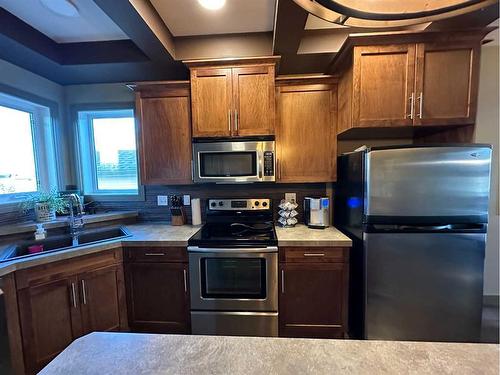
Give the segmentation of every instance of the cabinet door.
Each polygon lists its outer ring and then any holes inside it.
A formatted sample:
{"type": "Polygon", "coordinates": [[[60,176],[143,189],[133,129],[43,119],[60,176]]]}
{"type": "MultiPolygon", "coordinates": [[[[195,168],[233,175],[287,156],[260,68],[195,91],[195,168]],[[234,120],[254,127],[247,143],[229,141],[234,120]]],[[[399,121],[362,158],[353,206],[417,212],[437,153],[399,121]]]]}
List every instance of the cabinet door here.
{"type": "Polygon", "coordinates": [[[82,314],[83,329],[85,334],[95,331],[113,331],[120,330],[126,321],[126,315],[125,294],[123,278],[123,272],[121,266],[112,266],[101,269],[80,274],[78,278],[80,291],[80,299],[82,314]]]}
{"type": "Polygon", "coordinates": [[[18,292],[19,309],[26,373],[34,373],[38,371],[68,346],[71,342],[82,334],[79,298],[76,278],[67,278],[23,289],[18,292]]]}
{"type": "Polygon", "coordinates": [[[415,44],[404,44],[402,45],[370,46],[359,46],[354,48],[353,85],[353,101],[352,106],[354,127],[387,126],[413,125],[412,114],[412,105],[415,99],[412,95],[414,95],[415,55],[415,44]]]}
{"type": "Polygon", "coordinates": [[[133,262],[126,265],[127,295],[130,328],[134,331],[156,333],[190,333],[189,325],[190,317],[188,286],[187,263],[149,263],[133,262]]]}
{"type": "Polygon", "coordinates": [[[232,135],[232,76],[230,68],[205,68],[191,70],[191,96],[193,137],[201,137],[228,136],[232,135]]]}
{"type": "Polygon", "coordinates": [[[448,43],[422,44],[417,44],[417,66],[416,109],[415,124],[422,125],[473,124],[476,116],[480,47],[478,43],[468,43],[452,44],[448,43]]]}
{"type": "Polygon", "coordinates": [[[233,77],[234,111],[234,132],[240,136],[254,136],[274,134],[275,105],[274,92],[274,66],[256,66],[250,67],[232,68],[233,77]]]}
{"type": "Polygon", "coordinates": [[[294,337],[343,338],[346,325],[347,271],[342,263],[304,264],[295,264],[281,263],[280,268],[281,275],[280,286],[279,313],[280,327],[280,336],[294,337]]]}
{"type": "Polygon", "coordinates": [[[336,134],[335,130],[337,113],[336,86],[324,84],[284,86],[278,91],[278,118],[276,131],[277,163],[277,176],[279,182],[328,182],[336,180],[336,134]]]}
{"type": "Polygon", "coordinates": [[[192,156],[189,88],[161,92],[164,97],[144,97],[137,93],[136,107],[140,126],[140,150],[139,154],[141,165],[141,181],[143,185],[154,184],[191,184],[191,154],[192,156]]]}

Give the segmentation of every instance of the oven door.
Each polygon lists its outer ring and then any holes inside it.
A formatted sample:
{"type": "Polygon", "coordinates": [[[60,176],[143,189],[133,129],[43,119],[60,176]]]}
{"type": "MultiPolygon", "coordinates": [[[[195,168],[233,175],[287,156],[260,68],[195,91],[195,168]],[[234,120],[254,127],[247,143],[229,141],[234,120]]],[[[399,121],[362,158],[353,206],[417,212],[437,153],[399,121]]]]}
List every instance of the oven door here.
{"type": "Polygon", "coordinates": [[[191,292],[191,310],[245,311],[278,311],[278,281],[277,277],[278,267],[278,256],[277,247],[242,249],[189,247],[190,286],[191,292]]]}
{"type": "Polygon", "coordinates": [[[193,178],[194,182],[237,183],[268,181],[274,181],[274,141],[237,141],[229,142],[193,143],[193,159],[194,163],[193,178]],[[265,158],[267,161],[267,166],[265,163],[265,158]]]}

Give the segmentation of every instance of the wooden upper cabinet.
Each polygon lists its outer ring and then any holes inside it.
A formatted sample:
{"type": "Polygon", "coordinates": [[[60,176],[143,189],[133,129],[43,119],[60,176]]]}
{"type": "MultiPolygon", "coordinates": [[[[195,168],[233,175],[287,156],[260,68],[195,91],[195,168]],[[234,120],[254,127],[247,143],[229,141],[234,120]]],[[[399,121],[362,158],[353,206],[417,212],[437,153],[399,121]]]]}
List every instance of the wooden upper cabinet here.
{"type": "Polygon", "coordinates": [[[142,184],[188,184],[192,182],[191,169],[192,150],[191,145],[191,123],[189,83],[185,82],[176,82],[138,85],[136,89],[136,115],[138,119],[140,132],[140,146],[139,153],[141,177],[142,184]]]}
{"type": "Polygon", "coordinates": [[[274,134],[275,104],[274,90],[275,92],[274,75],[274,66],[254,66],[256,67],[233,68],[233,90],[235,107],[234,130],[235,134],[241,136],[267,135],[274,134]]]}
{"type": "Polygon", "coordinates": [[[412,124],[411,113],[412,96],[414,92],[415,54],[415,45],[412,44],[377,46],[368,46],[354,47],[354,63],[353,72],[354,76],[353,95],[353,123],[360,127],[373,126],[399,126],[412,124]]]}
{"type": "Polygon", "coordinates": [[[336,132],[337,102],[337,85],[333,83],[324,83],[331,79],[327,77],[313,81],[309,80],[283,83],[279,83],[277,90],[277,104],[278,112],[276,130],[277,168],[278,182],[330,182],[336,180],[336,132]]]}
{"type": "Polygon", "coordinates": [[[261,58],[247,58],[227,60],[207,60],[185,61],[191,72],[191,96],[193,137],[227,137],[250,136],[262,136],[274,134],[275,108],[274,90],[275,66],[280,57],[265,57],[261,58]]]}
{"type": "Polygon", "coordinates": [[[474,123],[476,114],[479,66],[480,45],[476,42],[469,43],[421,43],[417,45],[417,56],[416,93],[415,124],[423,125],[470,124],[474,123]]]}
{"type": "Polygon", "coordinates": [[[193,127],[193,137],[223,137],[232,135],[232,73],[230,68],[211,68],[206,69],[191,70],[192,113],[193,127]]]}
{"type": "Polygon", "coordinates": [[[331,69],[341,75],[339,81],[339,134],[354,128],[457,125],[474,124],[476,115],[479,75],[479,61],[481,41],[491,28],[464,32],[415,32],[387,34],[362,34],[350,36],[337,55],[331,69]]]}

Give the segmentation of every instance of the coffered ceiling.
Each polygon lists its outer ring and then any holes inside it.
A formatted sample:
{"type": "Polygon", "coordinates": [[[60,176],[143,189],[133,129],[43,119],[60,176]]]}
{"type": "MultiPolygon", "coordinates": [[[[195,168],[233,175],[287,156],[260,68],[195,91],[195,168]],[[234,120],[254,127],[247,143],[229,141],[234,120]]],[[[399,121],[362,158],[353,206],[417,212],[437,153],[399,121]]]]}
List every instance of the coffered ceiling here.
{"type": "Polygon", "coordinates": [[[37,0],[0,0],[0,6],[9,12],[58,43],[103,41],[128,39],[127,35],[97,6],[93,0],[79,0],[75,2],[77,6],[79,14],[75,17],[67,17],[56,14],[43,5],[41,1],[37,0]]]}
{"type": "MultiPolygon", "coordinates": [[[[181,60],[203,58],[217,58],[280,55],[279,74],[312,73],[324,73],[349,33],[372,30],[340,26],[311,15],[294,0],[227,0],[221,9],[209,10],[202,7],[198,0],[0,0],[0,58],[8,61],[61,84],[95,83],[154,80],[188,79],[188,70],[181,60]],[[78,9],[78,17],[62,17],[47,9],[41,1],[52,1],[61,5],[74,4],[78,9]]],[[[497,1],[492,5],[479,9],[472,13],[411,27],[423,30],[450,30],[485,26],[498,19],[499,6],[497,1]]]]}
{"type": "Polygon", "coordinates": [[[263,32],[268,32],[273,30],[273,25],[275,4],[275,0],[227,0],[225,6],[217,10],[210,10],[205,8],[196,0],[151,0],[152,4],[167,26],[174,37],[182,36],[206,35],[263,32]]]}

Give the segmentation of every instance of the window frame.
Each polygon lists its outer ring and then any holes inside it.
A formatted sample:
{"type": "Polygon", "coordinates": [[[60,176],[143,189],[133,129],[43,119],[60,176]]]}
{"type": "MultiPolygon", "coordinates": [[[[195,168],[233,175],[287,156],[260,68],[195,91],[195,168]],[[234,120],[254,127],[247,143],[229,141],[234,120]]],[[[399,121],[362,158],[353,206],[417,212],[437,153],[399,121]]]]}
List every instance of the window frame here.
{"type": "Polygon", "coordinates": [[[57,140],[59,135],[57,128],[59,109],[57,103],[50,101],[11,87],[0,84],[0,105],[9,108],[29,113],[30,117],[32,138],[32,143],[35,166],[35,171],[37,186],[36,191],[30,192],[20,192],[8,194],[0,194],[0,212],[10,212],[9,208],[16,206],[41,190],[60,189],[62,174],[60,159],[60,151],[57,140]]]}
{"type": "Polygon", "coordinates": [[[94,201],[145,201],[144,187],[141,185],[139,155],[139,141],[138,126],[135,114],[135,102],[121,102],[119,103],[89,103],[70,106],[70,109],[74,133],[75,145],[75,159],[78,185],[85,196],[94,201]],[[95,153],[95,146],[90,118],[98,118],[102,116],[93,116],[88,118],[85,124],[80,124],[79,112],[103,112],[102,117],[107,117],[106,112],[120,111],[118,110],[131,110],[134,118],[136,143],[137,176],[138,190],[111,190],[108,192],[97,190],[97,173],[95,153]],[[85,137],[81,136],[85,133],[85,137]]]}

